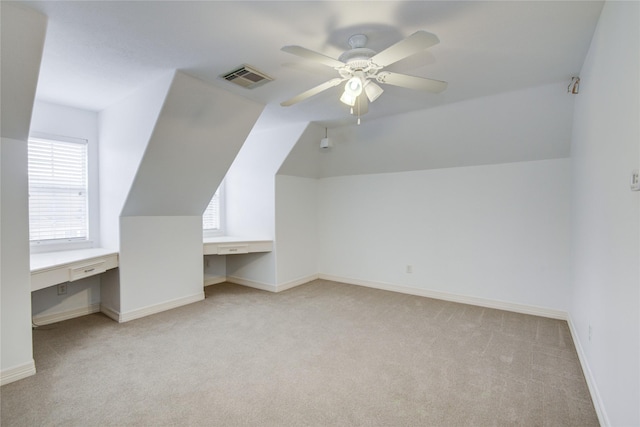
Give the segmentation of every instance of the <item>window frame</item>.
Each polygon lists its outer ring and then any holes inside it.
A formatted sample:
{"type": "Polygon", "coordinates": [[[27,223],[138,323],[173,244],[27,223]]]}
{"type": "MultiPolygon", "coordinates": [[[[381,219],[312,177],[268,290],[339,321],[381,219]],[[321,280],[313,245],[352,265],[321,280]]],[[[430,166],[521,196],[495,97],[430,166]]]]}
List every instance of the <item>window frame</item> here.
{"type": "Polygon", "coordinates": [[[203,214],[203,238],[211,237],[215,237],[224,236],[226,227],[225,202],[225,184],[224,180],[223,180],[207,205],[203,214]],[[219,207],[218,205],[219,221],[219,229],[204,229],[204,216],[211,203],[216,193],[218,193],[219,207]]]}
{"type": "MultiPolygon", "coordinates": [[[[40,240],[29,241],[31,253],[39,253],[66,250],[85,249],[95,247],[96,239],[99,235],[99,224],[98,187],[97,183],[98,171],[97,147],[90,139],[57,135],[39,132],[32,132],[29,136],[28,143],[33,139],[72,143],[85,144],[86,146],[87,212],[86,216],[87,226],[87,234],[86,239],[62,239],[40,240]]],[[[29,224],[31,221],[31,216],[29,211],[29,224]]],[[[28,167],[26,172],[29,173],[28,167]]]]}

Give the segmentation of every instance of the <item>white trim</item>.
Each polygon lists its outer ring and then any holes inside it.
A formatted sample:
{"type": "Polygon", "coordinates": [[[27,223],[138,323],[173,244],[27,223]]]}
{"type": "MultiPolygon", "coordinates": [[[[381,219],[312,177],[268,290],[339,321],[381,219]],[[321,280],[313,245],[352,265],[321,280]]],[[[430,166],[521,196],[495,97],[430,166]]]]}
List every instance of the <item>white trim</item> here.
{"type": "Polygon", "coordinates": [[[250,280],[234,276],[227,276],[224,281],[244,286],[266,291],[277,293],[293,288],[317,279],[320,277],[317,273],[280,284],[274,285],[250,280]]]}
{"type": "Polygon", "coordinates": [[[28,377],[36,374],[35,360],[31,359],[32,360],[24,364],[3,370],[0,373],[0,385],[5,385],[28,377]]]}
{"type": "Polygon", "coordinates": [[[567,320],[571,334],[578,357],[595,409],[599,422],[602,427],[609,427],[611,424],[607,415],[603,401],[598,390],[596,381],[590,368],[577,331],[570,314],[567,315],[567,320]]]}
{"type": "Polygon", "coordinates": [[[108,317],[115,321],[120,323],[121,321],[121,316],[120,312],[105,306],[101,304],[100,307],[100,311],[108,317]]]}
{"type": "Polygon", "coordinates": [[[298,286],[302,285],[319,278],[319,274],[315,274],[293,280],[282,284],[276,285],[276,292],[281,292],[298,286]]]}
{"type": "Polygon", "coordinates": [[[61,312],[52,314],[38,315],[32,317],[32,321],[34,325],[41,326],[50,324],[86,315],[96,313],[101,311],[101,307],[99,303],[91,304],[91,305],[61,312]]]}
{"type": "Polygon", "coordinates": [[[228,282],[257,289],[263,290],[276,293],[278,290],[276,285],[269,284],[261,282],[254,281],[234,276],[227,276],[227,280],[228,282]]]}
{"type": "Polygon", "coordinates": [[[425,297],[449,301],[502,310],[556,319],[567,320],[567,313],[563,311],[559,310],[495,300],[487,299],[444,292],[378,282],[335,276],[324,274],[319,274],[320,279],[384,290],[425,297]]]}
{"type": "Polygon", "coordinates": [[[204,291],[203,291],[196,294],[180,298],[149,306],[123,313],[119,313],[119,317],[118,321],[122,323],[165,311],[185,305],[197,302],[205,299],[204,291]]]}
{"type": "Polygon", "coordinates": [[[227,281],[227,277],[225,276],[205,276],[204,279],[204,287],[221,283],[227,281]]]}

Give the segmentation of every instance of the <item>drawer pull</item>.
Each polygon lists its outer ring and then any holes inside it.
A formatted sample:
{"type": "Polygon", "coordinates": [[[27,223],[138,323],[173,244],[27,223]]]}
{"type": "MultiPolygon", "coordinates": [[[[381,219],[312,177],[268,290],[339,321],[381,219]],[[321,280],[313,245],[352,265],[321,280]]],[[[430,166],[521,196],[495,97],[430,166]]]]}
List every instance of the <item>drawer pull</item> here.
{"type": "Polygon", "coordinates": [[[95,270],[95,268],[90,268],[92,269],[87,269],[83,271],[86,273],[87,273],[91,272],[95,270]]]}

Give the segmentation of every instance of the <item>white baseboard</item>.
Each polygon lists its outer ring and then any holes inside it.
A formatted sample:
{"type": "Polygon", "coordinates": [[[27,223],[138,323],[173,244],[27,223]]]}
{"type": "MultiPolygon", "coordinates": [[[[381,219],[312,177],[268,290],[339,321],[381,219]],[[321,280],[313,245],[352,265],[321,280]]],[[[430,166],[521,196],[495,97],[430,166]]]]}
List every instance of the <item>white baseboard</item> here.
{"type": "Polygon", "coordinates": [[[577,331],[569,313],[567,320],[571,334],[585,378],[596,412],[599,422],[602,427],[607,427],[612,426],[606,413],[604,404],[602,400],[596,384],[595,379],[590,368],[577,331]]]}
{"type": "Polygon", "coordinates": [[[277,292],[278,290],[276,285],[269,284],[246,279],[234,276],[227,276],[226,280],[231,283],[271,292],[277,292]]]}
{"type": "Polygon", "coordinates": [[[121,323],[144,317],[165,311],[185,305],[204,300],[205,296],[203,291],[196,294],[179,298],[161,303],[122,313],[117,313],[111,309],[111,314],[106,312],[103,306],[103,311],[108,316],[121,323]],[[112,315],[118,315],[116,320],[112,315]]]}
{"type": "Polygon", "coordinates": [[[236,284],[275,293],[284,291],[320,278],[318,274],[314,274],[304,277],[280,284],[276,285],[269,284],[241,278],[234,276],[227,276],[226,281],[236,284]]]}
{"type": "Polygon", "coordinates": [[[204,287],[221,283],[227,281],[227,277],[225,276],[205,276],[204,279],[204,287]]]}
{"type": "Polygon", "coordinates": [[[384,290],[419,296],[449,301],[478,306],[544,317],[565,320],[567,319],[567,313],[563,311],[502,301],[462,295],[444,292],[385,283],[335,276],[324,274],[319,274],[320,279],[328,280],[361,286],[384,290]]]}
{"type": "Polygon", "coordinates": [[[37,326],[42,326],[90,314],[99,312],[101,311],[101,307],[99,303],[95,304],[92,304],[88,306],[51,314],[33,316],[32,319],[33,324],[37,326]]]}
{"type": "Polygon", "coordinates": [[[308,276],[293,280],[282,284],[276,285],[276,292],[280,292],[299,286],[319,278],[319,274],[314,274],[308,276]]]}
{"type": "Polygon", "coordinates": [[[121,316],[119,311],[113,309],[103,305],[100,305],[100,311],[108,317],[117,322],[120,322],[120,318],[121,316]]]}
{"type": "Polygon", "coordinates": [[[0,371],[0,385],[4,385],[26,378],[30,376],[35,375],[36,371],[35,362],[32,358],[31,361],[21,365],[10,368],[0,371]]]}

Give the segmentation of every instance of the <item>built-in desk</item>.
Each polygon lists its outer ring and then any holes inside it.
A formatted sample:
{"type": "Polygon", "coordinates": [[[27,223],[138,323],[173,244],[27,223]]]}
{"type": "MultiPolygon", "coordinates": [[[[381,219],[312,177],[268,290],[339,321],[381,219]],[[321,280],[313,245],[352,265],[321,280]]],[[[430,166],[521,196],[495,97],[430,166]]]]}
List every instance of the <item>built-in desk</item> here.
{"type": "MultiPolygon", "coordinates": [[[[204,255],[233,255],[266,252],[271,252],[273,249],[273,240],[254,239],[244,237],[222,236],[220,237],[204,238],[204,255]]],[[[204,286],[208,286],[226,281],[229,278],[225,275],[211,274],[205,271],[204,278],[204,286]]]]}
{"type": "Polygon", "coordinates": [[[204,255],[226,255],[243,254],[259,252],[271,252],[273,249],[273,240],[267,240],[251,239],[242,237],[223,236],[219,237],[204,238],[204,255]]]}
{"type": "MultiPolygon", "coordinates": [[[[66,282],[70,282],[102,273],[119,266],[118,251],[101,248],[31,254],[30,258],[31,280],[31,292],[66,282]]],[[[240,237],[224,236],[220,237],[205,238],[203,242],[203,255],[230,255],[263,252],[269,252],[273,250],[273,241],[240,237]]]]}
{"type": "Polygon", "coordinates": [[[67,282],[70,282],[102,273],[110,269],[118,267],[118,251],[101,248],[91,248],[78,250],[31,254],[30,258],[31,280],[31,291],[36,291],[48,287],[67,282]]]}

